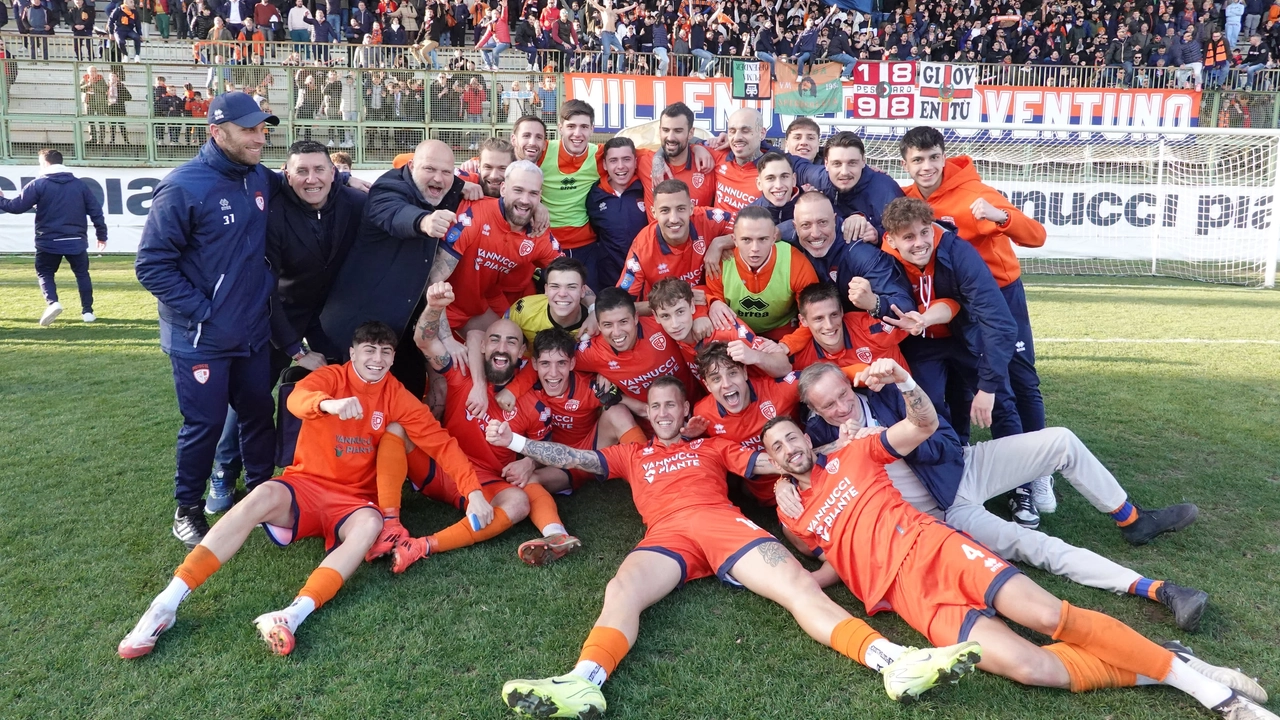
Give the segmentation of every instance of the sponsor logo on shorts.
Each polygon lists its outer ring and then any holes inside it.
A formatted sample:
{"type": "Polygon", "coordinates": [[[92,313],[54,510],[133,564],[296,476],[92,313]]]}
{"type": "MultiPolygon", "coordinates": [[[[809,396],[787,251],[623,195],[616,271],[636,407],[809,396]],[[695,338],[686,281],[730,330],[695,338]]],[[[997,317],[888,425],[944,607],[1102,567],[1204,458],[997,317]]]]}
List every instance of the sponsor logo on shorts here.
{"type": "Polygon", "coordinates": [[[208,364],[200,364],[193,366],[192,370],[194,379],[201,384],[206,384],[210,377],[210,370],[208,364]]]}

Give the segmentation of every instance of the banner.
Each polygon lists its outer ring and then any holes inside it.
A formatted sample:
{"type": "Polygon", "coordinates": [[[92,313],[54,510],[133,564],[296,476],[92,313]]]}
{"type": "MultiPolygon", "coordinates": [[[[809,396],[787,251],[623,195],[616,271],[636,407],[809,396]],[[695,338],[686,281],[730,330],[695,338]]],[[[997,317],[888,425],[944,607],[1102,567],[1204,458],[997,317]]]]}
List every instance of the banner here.
{"type": "MultiPolygon", "coordinates": [[[[108,228],[107,253],[136,253],[155,187],[172,168],[137,169],[131,168],[92,168],[76,166],[69,169],[75,176],[85,181],[103,206],[104,218],[108,228]]],[[[34,253],[34,223],[35,209],[23,214],[0,213],[0,253],[34,253]]],[[[8,199],[14,198],[22,187],[40,175],[39,166],[0,166],[0,188],[8,199]]],[[[353,172],[358,177],[371,183],[384,172],[378,170],[353,172]]],[[[91,253],[96,236],[91,223],[88,227],[91,253]]]]}
{"type": "Polygon", "coordinates": [[[843,67],[840,63],[826,63],[809,66],[809,74],[797,76],[797,67],[780,61],[777,65],[777,79],[774,83],[773,93],[775,108],[780,114],[815,116],[841,112],[842,86],[841,75],[843,67]]]}
{"type": "Polygon", "coordinates": [[[733,98],[741,100],[751,100],[764,99],[772,97],[772,79],[770,73],[770,67],[767,63],[756,61],[734,61],[732,74],[733,80],[733,98]]]}
{"type": "Polygon", "coordinates": [[[975,90],[977,83],[977,67],[972,65],[961,65],[946,63],[921,63],[919,67],[919,94],[917,119],[928,121],[970,121],[977,117],[974,107],[975,90]]]}
{"type": "Polygon", "coordinates": [[[980,86],[977,93],[978,107],[976,121],[1028,125],[1076,125],[1103,128],[1125,128],[1138,133],[1146,129],[1197,127],[1201,101],[1201,93],[1184,90],[1127,90],[1092,88],[1040,88],[993,86],[980,86]]]}
{"type": "Polygon", "coordinates": [[[888,61],[884,62],[860,62],[853,68],[852,81],[844,86],[844,97],[845,119],[899,119],[908,120],[915,117],[917,89],[916,80],[916,63],[912,61],[888,61]]]}

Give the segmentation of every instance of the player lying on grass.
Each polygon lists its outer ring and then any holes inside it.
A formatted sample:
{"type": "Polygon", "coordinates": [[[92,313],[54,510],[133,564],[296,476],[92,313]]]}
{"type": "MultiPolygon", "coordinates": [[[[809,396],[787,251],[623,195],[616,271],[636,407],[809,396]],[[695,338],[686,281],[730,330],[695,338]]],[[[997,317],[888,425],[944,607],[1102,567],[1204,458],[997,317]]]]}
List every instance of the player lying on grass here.
{"type": "Polygon", "coordinates": [[[218,521],[178,568],[172,581],[154,600],[132,631],[119,643],[118,652],[122,658],[136,658],[151,652],[159,635],[173,625],[178,604],[238,551],[254,527],[261,524],[271,540],[282,546],[306,537],[324,537],[327,555],[288,607],[261,615],[253,621],[259,633],[275,653],[285,655],[294,649],[296,629],[310,614],[330,600],[361,563],[383,527],[383,515],[379,512],[375,460],[381,444],[408,438],[439,461],[470,500],[468,511],[485,524],[494,514],[483,496],[475,472],[456,441],[442,429],[426,407],[389,374],[399,334],[381,322],[367,322],[355,330],[348,363],[321,367],[297,383],[287,402],[289,411],[302,420],[294,463],[278,477],[263,483],[218,521]]]}
{"type": "Polygon", "coordinates": [[[584,645],[577,666],[568,674],[541,680],[514,680],[503,685],[503,700],[518,713],[541,717],[595,718],[607,708],[600,687],[615,670],[637,638],[641,613],[688,581],[715,575],[728,584],[743,586],[787,609],[813,639],[883,674],[886,690],[895,699],[918,695],[941,681],[967,672],[982,652],[974,642],[923,652],[895,645],[827,598],[810,575],[775,538],[745,518],[727,497],[726,473],[775,472],[763,455],[717,438],[687,440],[681,435],[690,410],[682,383],[666,375],[649,386],[646,411],[656,437],[646,444],[630,443],[595,451],[576,449],[556,443],[530,440],[512,433],[508,423],[491,421],[487,431],[488,442],[523,454],[549,466],[581,469],[601,477],[620,476],[630,483],[635,504],[647,528],[644,539],[624,561],[606,588],[603,610],[584,645]]]}
{"type": "MultiPolygon", "coordinates": [[[[970,447],[962,444],[944,416],[938,416],[939,428],[924,443],[885,470],[906,501],[918,510],[940,518],[996,551],[1003,558],[1029,564],[1088,586],[1145,597],[1169,607],[1179,628],[1194,632],[1209,598],[1205,592],[1165,581],[1149,579],[1098,554],[993,515],[984,507],[986,502],[1034,478],[1058,471],[1097,509],[1113,518],[1126,542],[1142,546],[1162,533],[1183,529],[1197,518],[1197,506],[1186,503],[1149,511],[1134,504],[1115,478],[1069,429],[1058,427],[982,442],[970,447]]],[[[875,391],[852,387],[849,379],[832,363],[820,363],[805,369],[798,383],[800,397],[813,411],[805,427],[809,439],[820,448],[848,437],[865,427],[889,426],[906,418],[904,399],[892,384],[875,391]]],[[[797,518],[801,511],[798,497],[782,506],[783,513],[797,518]]],[[[780,495],[795,494],[789,485],[781,488],[780,495]]]]}
{"type": "Polygon", "coordinates": [[[984,648],[979,668],[1028,685],[1063,688],[1078,692],[1102,688],[1162,684],[1180,689],[1229,720],[1277,718],[1258,704],[1266,701],[1266,692],[1242,673],[1206,664],[1181,647],[1162,648],[1110,616],[1073,606],[1053,596],[977,541],[910,507],[892,485],[884,466],[914,451],[938,429],[938,419],[928,395],[894,362],[880,359],[861,374],[863,382],[873,388],[895,382],[906,402],[906,417],[886,430],[866,429],[845,446],[825,456],[816,453],[810,440],[794,420],[780,417],[767,423],[761,436],[770,459],[796,483],[805,509],[799,519],[778,515],[791,531],[826,561],[813,575],[823,586],[842,581],[864,603],[869,614],[890,608],[936,645],[975,640],[984,648]],[[1059,641],[1040,648],[996,618],[996,614],[1059,641]]]}
{"type": "MultiPolygon", "coordinates": [[[[579,547],[581,541],[567,533],[552,495],[538,483],[529,482],[536,468],[535,462],[507,450],[490,446],[485,440],[485,427],[491,418],[509,418],[514,425],[536,437],[543,437],[549,429],[550,411],[531,394],[522,394],[514,411],[505,413],[496,403],[494,393],[513,380],[525,350],[524,335],[518,326],[507,318],[494,321],[484,333],[483,379],[487,386],[486,407],[478,416],[467,409],[467,393],[472,383],[455,364],[438,332],[442,317],[455,298],[452,286],[446,282],[432,284],[426,291],[426,307],[415,329],[415,340],[430,365],[447,383],[444,425],[466,451],[475,468],[484,495],[494,505],[493,521],[476,528],[467,517],[439,532],[420,538],[404,537],[394,542],[392,571],[400,574],[415,562],[434,554],[467,546],[495,537],[527,516],[543,536],[522,545],[518,552],[523,561],[540,566],[579,547]]],[[[460,498],[454,478],[442,476],[426,457],[416,450],[409,456],[409,480],[427,497],[458,507],[460,498]]]]}

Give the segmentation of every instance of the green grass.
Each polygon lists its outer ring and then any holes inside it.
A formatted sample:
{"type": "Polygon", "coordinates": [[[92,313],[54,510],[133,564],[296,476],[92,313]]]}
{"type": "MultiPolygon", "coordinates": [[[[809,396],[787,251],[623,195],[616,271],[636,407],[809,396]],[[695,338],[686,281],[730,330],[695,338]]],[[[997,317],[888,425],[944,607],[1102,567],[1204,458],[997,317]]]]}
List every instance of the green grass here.
{"type": "MultiPolygon", "coordinates": [[[[47,330],[34,322],[43,308],[29,256],[0,259],[0,718],[500,718],[507,715],[497,693],[504,679],[566,672],[598,610],[606,581],[643,532],[623,483],[600,484],[560,503],[565,521],[585,541],[585,551],[558,565],[532,570],[515,559],[516,545],[534,534],[528,522],[484,545],[436,557],[395,578],[383,563],[361,569],[332,603],[307,621],[292,657],[270,656],[249,623],[257,614],[286,605],[323,554],[318,539],[281,551],[256,532],[239,555],[182,605],[178,622],[150,657],[131,663],[117,659],[114,648],[185,554],[169,532],[175,435],[179,426],[168,360],[158,349],[154,301],[136,284],[127,258],[94,259],[99,323],[86,327],[77,320],[72,276],[60,273],[66,316],[47,330]]],[[[1155,603],[1103,593],[1029,570],[1031,577],[1075,604],[1108,611],[1156,639],[1180,638],[1211,659],[1248,669],[1274,691],[1280,684],[1280,293],[1159,280],[1033,277],[1028,289],[1050,422],[1072,428],[1114,472],[1136,500],[1151,506],[1190,500],[1201,506],[1201,520],[1188,531],[1133,549],[1069,487],[1044,529],[1150,575],[1206,588],[1213,596],[1200,633],[1186,637],[1155,603]],[[1107,338],[1252,340],[1233,344],[1097,342],[1107,338]]],[[[1126,689],[1080,695],[1024,688],[984,675],[910,708],[892,705],[870,673],[807,639],[789,617],[765,600],[703,580],[692,584],[647,612],[638,644],[606,689],[612,718],[1204,718],[1198,705],[1169,689],[1126,689]]],[[[405,524],[417,533],[456,521],[456,512],[412,497],[406,501],[405,524]]],[[[879,615],[871,623],[897,641],[920,644],[923,639],[893,616],[879,615]]],[[[832,597],[859,616],[858,603],[841,588],[832,597]]]]}

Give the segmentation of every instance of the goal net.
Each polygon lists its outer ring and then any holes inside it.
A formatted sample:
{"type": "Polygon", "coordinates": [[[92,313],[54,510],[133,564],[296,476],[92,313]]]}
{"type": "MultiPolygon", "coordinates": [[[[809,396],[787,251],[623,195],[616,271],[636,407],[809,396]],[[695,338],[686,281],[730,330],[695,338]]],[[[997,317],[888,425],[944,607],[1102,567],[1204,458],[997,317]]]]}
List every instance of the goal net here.
{"type": "MultiPolygon", "coordinates": [[[[969,155],[981,177],[1047,228],[1048,238],[1043,248],[1017,248],[1025,272],[1090,275],[1155,275],[1255,286],[1273,286],[1280,231],[1275,213],[1280,202],[1280,131],[1180,128],[1171,133],[1084,130],[1080,127],[1017,126],[943,123],[948,156],[969,155]]],[[[835,129],[857,131],[867,145],[868,162],[905,183],[897,141],[910,126],[888,121],[841,123],[835,129]]]]}

